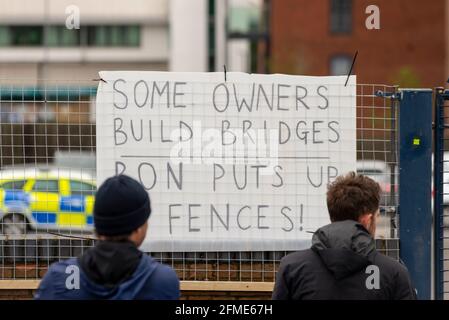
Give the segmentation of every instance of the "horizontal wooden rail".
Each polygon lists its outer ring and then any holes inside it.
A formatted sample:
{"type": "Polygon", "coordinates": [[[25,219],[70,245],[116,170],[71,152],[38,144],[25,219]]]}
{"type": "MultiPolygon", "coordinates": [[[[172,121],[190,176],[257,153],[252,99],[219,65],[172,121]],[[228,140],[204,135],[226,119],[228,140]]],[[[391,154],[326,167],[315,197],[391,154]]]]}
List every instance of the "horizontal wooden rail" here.
{"type": "Polygon", "coordinates": [[[38,286],[40,282],[40,280],[0,280],[0,290],[32,290],[37,289],[38,286]]]}
{"type": "MultiPolygon", "coordinates": [[[[214,281],[181,281],[180,283],[181,291],[220,291],[265,292],[271,292],[274,286],[274,282],[248,282],[214,281]]],[[[0,290],[34,290],[38,287],[40,280],[0,280],[0,290]]]]}
{"type": "Polygon", "coordinates": [[[274,282],[243,282],[233,281],[235,282],[227,281],[181,281],[181,290],[184,291],[235,291],[258,292],[269,292],[273,291],[274,286],[274,282]]]}

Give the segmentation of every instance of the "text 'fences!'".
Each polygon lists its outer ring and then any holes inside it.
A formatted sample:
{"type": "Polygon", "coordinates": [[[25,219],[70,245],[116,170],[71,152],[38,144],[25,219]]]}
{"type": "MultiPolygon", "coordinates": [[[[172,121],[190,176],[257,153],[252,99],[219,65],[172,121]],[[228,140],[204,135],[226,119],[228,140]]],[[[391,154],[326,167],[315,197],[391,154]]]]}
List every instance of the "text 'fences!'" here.
{"type": "Polygon", "coordinates": [[[139,180],[150,194],[152,209],[145,249],[152,251],[225,251],[296,250],[308,245],[312,232],[329,221],[326,203],[326,185],[338,175],[356,169],[356,78],[352,75],[345,87],[346,77],[316,77],[277,75],[254,75],[228,72],[226,82],[223,73],[117,72],[101,72],[96,106],[98,186],[108,177],[117,174],[126,174],[139,180]]]}

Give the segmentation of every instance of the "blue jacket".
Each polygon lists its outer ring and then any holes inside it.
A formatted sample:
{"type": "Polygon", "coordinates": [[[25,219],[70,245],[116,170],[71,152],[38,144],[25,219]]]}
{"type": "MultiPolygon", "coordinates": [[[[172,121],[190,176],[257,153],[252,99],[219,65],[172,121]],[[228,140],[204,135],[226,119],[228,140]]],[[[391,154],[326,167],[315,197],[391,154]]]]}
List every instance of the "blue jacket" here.
{"type": "Polygon", "coordinates": [[[60,262],[54,263],[49,269],[42,281],[35,295],[35,299],[81,299],[85,300],[96,299],[119,299],[123,300],[138,299],[153,300],[151,299],[168,300],[180,299],[179,281],[176,274],[173,269],[168,266],[159,263],[149,256],[144,253],[141,257],[136,269],[131,276],[124,281],[112,287],[97,284],[89,278],[80,266],[78,258],[74,258],[60,262]],[[73,288],[76,281],[76,270],[79,270],[79,288],[69,289],[68,286],[73,288]]]}

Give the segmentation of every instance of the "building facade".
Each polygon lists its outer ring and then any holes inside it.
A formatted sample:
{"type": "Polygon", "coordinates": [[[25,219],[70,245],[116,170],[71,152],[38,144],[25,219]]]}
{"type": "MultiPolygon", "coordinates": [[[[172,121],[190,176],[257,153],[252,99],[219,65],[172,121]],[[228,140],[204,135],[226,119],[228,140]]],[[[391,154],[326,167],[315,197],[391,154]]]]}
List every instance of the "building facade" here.
{"type": "Polygon", "coordinates": [[[422,1],[418,0],[397,0],[393,1],[383,0],[323,0],[319,1],[297,0],[271,0],[271,72],[278,72],[311,75],[347,74],[356,50],[358,55],[353,74],[357,74],[359,83],[375,83],[399,85],[403,87],[433,87],[443,85],[449,76],[448,54],[449,24],[447,23],[449,14],[449,1],[445,0],[422,1]],[[379,9],[380,29],[368,29],[365,22],[372,12],[366,10],[369,5],[376,5],[379,9]]]}
{"type": "Polygon", "coordinates": [[[83,0],[74,1],[66,0],[37,0],[33,1],[21,0],[12,1],[0,0],[0,78],[5,79],[73,79],[82,80],[98,78],[98,70],[122,69],[133,70],[166,70],[168,65],[168,0],[134,0],[130,1],[104,0],[93,1],[83,0]],[[76,27],[76,18],[79,17],[79,27],[76,27]]]}

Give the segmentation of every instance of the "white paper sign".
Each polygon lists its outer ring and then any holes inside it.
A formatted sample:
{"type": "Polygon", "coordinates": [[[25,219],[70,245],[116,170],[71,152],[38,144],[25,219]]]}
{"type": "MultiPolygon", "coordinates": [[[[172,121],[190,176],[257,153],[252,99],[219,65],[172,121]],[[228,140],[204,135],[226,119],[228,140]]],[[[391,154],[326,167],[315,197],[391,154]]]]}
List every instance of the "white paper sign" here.
{"type": "Polygon", "coordinates": [[[96,103],[97,143],[97,180],[98,186],[107,178],[116,174],[126,174],[138,180],[150,193],[152,210],[147,238],[143,246],[148,251],[223,251],[298,250],[310,245],[311,232],[330,222],[326,202],[326,187],[336,176],[356,169],[356,78],[352,75],[345,87],[346,77],[320,77],[227,73],[226,83],[222,73],[120,72],[110,71],[101,73],[96,103]]]}

